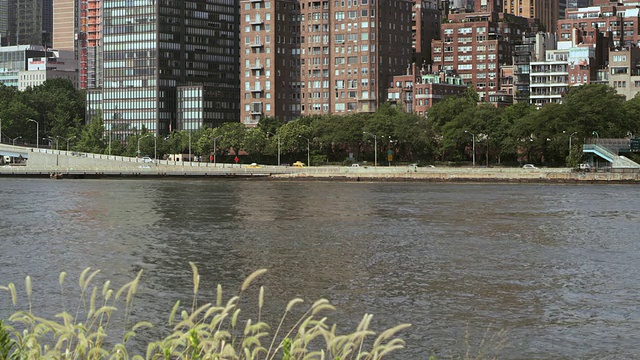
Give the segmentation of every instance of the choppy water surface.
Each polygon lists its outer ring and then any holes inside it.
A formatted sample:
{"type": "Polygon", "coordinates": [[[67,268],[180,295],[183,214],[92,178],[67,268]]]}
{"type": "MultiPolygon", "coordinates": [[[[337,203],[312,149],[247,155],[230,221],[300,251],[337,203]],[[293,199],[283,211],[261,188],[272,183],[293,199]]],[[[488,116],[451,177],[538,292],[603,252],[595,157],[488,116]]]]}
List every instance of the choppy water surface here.
{"type": "MultiPolygon", "coordinates": [[[[31,275],[36,289],[35,304],[43,313],[60,312],[59,304],[46,294],[58,294],[58,273],[67,270],[73,282],[84,267],[102,268],[100,282],[110,278],[118,287],[133,278],[140,268],[144,271],[135,317],[164,323],[175,300],[190,301],[192,290],[189,260],[198,264],[201,275],[201,298],[211,302],[217,282],[231,293],[251,271],[264,267],[270,270],[259,282],[265,286],[269,321],[275,323],[290,298],[302,297],[310,302],[325,297],[339,308],[333,319],[344,329],[352,330],[365,312],[375,314],[373,326],[377,331],[407,321],[414,326],[402,334],[408,347],[391,358],[425,359],[432,354],[445,357],[486,352],[498,354],[499,358],[640,358],[640,274],[637,263],[640,258],[640,193],[635,186],[394,183],[286,182],[232,180],[101,181],[0,179],[0,284],[14,282],[23,290],[24,275],[31,275]],[[496,333],[506,330],[504,338],[496,333]]],[[[7,317],[9,298],[0,292],[0,317],[7,317]]],[[[247,295],[255,300],[255,291],[247,295]]]]}

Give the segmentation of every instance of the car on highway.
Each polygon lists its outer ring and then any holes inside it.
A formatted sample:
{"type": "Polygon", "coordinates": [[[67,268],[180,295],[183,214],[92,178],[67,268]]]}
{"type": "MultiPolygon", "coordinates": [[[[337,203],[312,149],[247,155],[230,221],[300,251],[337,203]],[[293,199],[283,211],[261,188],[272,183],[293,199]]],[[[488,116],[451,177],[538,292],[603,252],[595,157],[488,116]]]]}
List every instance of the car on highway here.
{"type": "Polygon", "coordinates": [[[142,162],[147,163],[151,163],[155,162],[148,156],[146,156],[141,158],[142,162]]]}
{"type": "Polygon", "coordinates": [[[536,166],[532,164],[524,164],[523,167],[523,169],[536,169],[536,166]]]}
{"type": "Polygon", "coordinates": [[[297,161],[293,163],[292,166],[297,167],[304,167],[305,165],[305,163],[298,161],[297,161]]]}

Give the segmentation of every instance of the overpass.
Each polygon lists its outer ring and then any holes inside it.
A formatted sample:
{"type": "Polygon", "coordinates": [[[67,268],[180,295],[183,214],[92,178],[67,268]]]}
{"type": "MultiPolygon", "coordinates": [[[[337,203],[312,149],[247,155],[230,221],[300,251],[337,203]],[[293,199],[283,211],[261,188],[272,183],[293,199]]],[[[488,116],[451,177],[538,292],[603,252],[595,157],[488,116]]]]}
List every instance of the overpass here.
{"type": "Polygon", "coordinates": [[[594,155],[608,162],[612,170],[618,170],[633,169],[640,170],[640,165],[624,156],[618,154],[622,152],[631,152],[631,139],[615,139],[605,138],[601,139],[597,138],[595,139],[588,139],[583,146],[583,153],[590,155],[589,164],[592,165],[595,163],[594,155]]]}

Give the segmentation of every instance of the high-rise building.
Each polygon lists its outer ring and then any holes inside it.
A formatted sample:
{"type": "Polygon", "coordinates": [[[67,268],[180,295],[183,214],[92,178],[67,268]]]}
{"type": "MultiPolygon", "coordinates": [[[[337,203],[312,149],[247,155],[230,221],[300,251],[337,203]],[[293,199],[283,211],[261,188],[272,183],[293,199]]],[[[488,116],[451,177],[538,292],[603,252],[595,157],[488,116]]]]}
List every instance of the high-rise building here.
{"type": "Polygon", "coordinates": [[[102,0],[80,0],[80,10],[78,40],[80,79],[81,88],[92,89],[100,86],[102,82],[102,52],[103,48],[102,43],[102,0]]]}
{"type": "Polygon", "coordinates": [[[466,84],[473,84],[481,100],[487,100],[489,95],[497,92],[501,89],[500,70],[501,65],[511,65],[514,46],[522,35],[530,31],[529,23],[527,19],[504,13],[492,12],[494,13],[482,13],[450,14],[448,22],[442,24],[442,39],[433,41],[433,65],[435,70],[456,71],[466,84]]]}
{"type": "Polygon", "coordinates": [[[556,25],[559,18],[559,0],[519,0],[517,3],[510,0],[504,0],[504,11],[510,14],[517,16],[534,19],[538,19],[546,31],[551,32],[555,32],[556,25]]]}
{"type": "Polygon", "coordinates": [[[94,1],[96,8],[92,8],[91,1],[87,2],[88,17],[86,23],[81,24],[87,26],[87,40],[91,40],[91,26],[95,25],[102,49],[98,55],[104,69],[95,89],[89,89],[87,93],[88,117],[101,113],[109,138],[125,140],[128,136],[140,132],[144,127],[155,134],[165,134],[172,130],[196,130],[204,126],[213,127],[229,121],[239,122],[238,13],[237,4],[232,0],[208,0],[176,1],[139,0],[127,2],[116,0],[101,0],[101,7],[94,1]],[[100,14],[100,28],[91,21],[92,10],[100,14]]]}
{"type": "Polygon", "coordinates": [[[629,45],[640,45],[640,10],[637,6],[631,5],[603,5],[584,8],[572,9],[567,10],[567,19],[558,21],[558,33],[559,41],[571,41],[574,29],[578,29],[583,37],[594,37],[596,32],[603,33],[611,32],[611,38],[614,47],[625,47],[629,45]]]}
{"type": "Polygon", "coordinates": [[[419,67],[425,64],[431,64],[431,42],[435,39],[440,39],[440,26],[442,22],[442,12],[439,1],[431,0],[414,0],[412,19],[412,33],[413,55],[412,63],[418,64],[419,67]]]}
{"type": "Polygon", "coordinates": [[[77,11],[79,3],[77,0],[53,0],[53,46],[55,49],[69,51],[77,51],[76,46],[77,43],[76,38],[78,31],[78,20],[77,11]]]}
{"type": "Polygon", "coordinates": [[[43,41],[43,0],[14,0],[15,4],[15,44],[38,45],[45,45],[43,41]]]}
{"type": "Polygon", "coordinates": [[[42,44],[47,47],[52,47],[53,33],[53,0],[41,0],[42,2],[42,44]]]}
{"type": "Polygon", "coordinates": [[[0,46],[6,46],[8,45],[7,41],[9,32],[9,16],[10,18],[9,9],[9,0],[0,0],[0,46]]]}
{"type": "Polygon", "coordinates": [[[244,79],[241,89],[241,121],[248,126],[255,126],[262,117],[271,116],[287,121],[302,115],[326,114],[330,113],[341,114],[374,111],[381,101],[385,101],[387,84],[393,75],[403,73],[410,63],[412,55],[412,28],[411,23],[413,0],[399,0],[382,4],[374,0],[313,0],[309,2],[300,2],[287,0],[242,0],[241,5],[241,69],[244,79]]]}

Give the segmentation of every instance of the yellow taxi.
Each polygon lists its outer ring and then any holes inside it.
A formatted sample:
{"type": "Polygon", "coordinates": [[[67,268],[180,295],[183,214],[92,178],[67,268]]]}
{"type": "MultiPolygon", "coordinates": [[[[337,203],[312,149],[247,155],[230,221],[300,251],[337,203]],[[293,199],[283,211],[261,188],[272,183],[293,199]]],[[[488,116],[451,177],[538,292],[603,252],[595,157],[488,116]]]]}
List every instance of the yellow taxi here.
{"type": "Polygon", "coordinates": [[[296,161],[296,162],[292,164],[292,166],[297,167],[304,167],[305,165],[305,163],[298,161],[296,161]]]}

